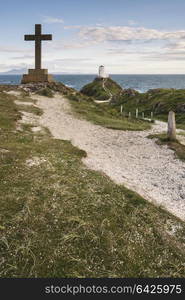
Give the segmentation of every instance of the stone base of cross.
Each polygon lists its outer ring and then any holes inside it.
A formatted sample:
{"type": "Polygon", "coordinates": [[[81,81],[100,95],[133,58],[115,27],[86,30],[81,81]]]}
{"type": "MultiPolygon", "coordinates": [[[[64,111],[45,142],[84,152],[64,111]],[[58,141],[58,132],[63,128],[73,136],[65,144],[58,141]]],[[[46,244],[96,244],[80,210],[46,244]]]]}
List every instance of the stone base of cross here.
{"type": "Polygon", "coordinates": [[[25,74],[23,75],[21,83],[23,84],[30,83],[48,82],[54,82],[54,80],[53,76],[48,74],[48,70],[46,69],[29,69],[28,72],[28,74],[25,74]]]}

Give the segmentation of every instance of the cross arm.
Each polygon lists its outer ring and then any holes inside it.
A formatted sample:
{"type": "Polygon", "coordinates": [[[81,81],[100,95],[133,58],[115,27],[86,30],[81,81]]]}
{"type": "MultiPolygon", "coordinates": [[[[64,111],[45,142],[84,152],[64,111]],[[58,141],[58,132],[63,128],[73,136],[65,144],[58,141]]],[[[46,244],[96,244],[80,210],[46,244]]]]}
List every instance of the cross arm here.
{"type": "Polygon", "coordinates": [[[25,35],[24,38],[25,41],[34,41],[35,39],[35,35],[25,35]]]}
{"type": "Polygon", "coordinates": [[[50,34],[45,34],[41,35],[41,40],[52,40],[52,35],[50,34]]]}

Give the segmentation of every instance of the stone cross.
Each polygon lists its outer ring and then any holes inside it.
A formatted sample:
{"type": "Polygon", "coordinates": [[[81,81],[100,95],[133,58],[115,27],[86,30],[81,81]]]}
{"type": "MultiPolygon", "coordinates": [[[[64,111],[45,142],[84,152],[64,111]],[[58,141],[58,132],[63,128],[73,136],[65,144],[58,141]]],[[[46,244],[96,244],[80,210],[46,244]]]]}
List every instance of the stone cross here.
{"type": "Polygon", "coordinates": [[[52,40],[52,35],[50,34],[42,34],[42,31],[41,24],[35,24],[35,35],[24,35],[25,41],[35,41],[35,69],[40,70],[41,68],[41,41],[46,40],[52,40]]]}
{"type": "Polygon", "coordinates": [[[167,135],[170,140],[175,140],[176,138],[176,126],[175,117],[175,113],[172,111],[170,111],[168,115],[168,128],[167,135]]]}

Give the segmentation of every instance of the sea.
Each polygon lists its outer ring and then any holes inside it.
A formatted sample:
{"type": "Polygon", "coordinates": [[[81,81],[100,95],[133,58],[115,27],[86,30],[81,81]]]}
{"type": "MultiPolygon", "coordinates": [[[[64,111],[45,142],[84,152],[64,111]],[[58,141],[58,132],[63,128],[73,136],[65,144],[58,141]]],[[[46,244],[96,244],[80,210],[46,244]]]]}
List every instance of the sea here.
{"type": "MultiPolygon", "coordinates": [[[[123,75],[114,74],[109,76],[124,88],[131,88],[143,93],[150,89],[162,88],[166,88],[185,89],[185,75],[127,75],[123,74],[123,75]]],[[[95,74],[83,75],[66,75],[53,75],[56,81],[62,82],[64,84],[77,90],[79,90],[85,85],[93,81],[96,76],[95,74]]],[[[8,84],[12,85],[16,84],[20,84],[22,76],[20,75],[0,75],[0,84],[8,84]]]]}

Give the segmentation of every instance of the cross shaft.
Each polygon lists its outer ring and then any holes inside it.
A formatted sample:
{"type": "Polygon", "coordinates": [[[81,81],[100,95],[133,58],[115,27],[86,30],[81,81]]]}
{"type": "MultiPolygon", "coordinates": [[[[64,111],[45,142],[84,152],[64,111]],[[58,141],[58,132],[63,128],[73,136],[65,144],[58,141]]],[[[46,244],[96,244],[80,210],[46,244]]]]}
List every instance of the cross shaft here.
{"type": "Polygon", "coordinates": [[[52,40],[52,35],[50,34],[42,34],[42,31],[41,24],[35,24],[35,35],[25,35],[24,37],[25,41],[35,41],[35,69],[41,69],[41,42],[44,40],[52,40]]]}

